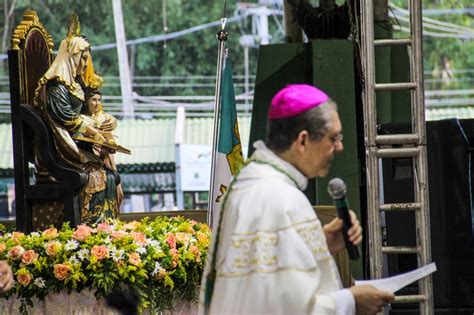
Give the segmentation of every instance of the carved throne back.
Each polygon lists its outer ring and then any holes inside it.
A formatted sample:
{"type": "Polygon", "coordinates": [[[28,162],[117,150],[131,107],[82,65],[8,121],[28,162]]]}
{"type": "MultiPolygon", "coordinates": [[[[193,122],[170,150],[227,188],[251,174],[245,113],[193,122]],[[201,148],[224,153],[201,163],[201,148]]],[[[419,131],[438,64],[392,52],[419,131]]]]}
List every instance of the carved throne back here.
{"type": "Polygon", "coordinates": [[[80,199],[79,192],[86,180],[86,174],[77,171],[69,168],[59,159],[54,145],[50,128],[34,105],[34,98],[39,79],[44,75],[52,61],[53,40],[39,20],[35,11],[28,10],[24,14],[23,19],[13,32],[12,39],[12,48],[8,52],[10,79],[11,109],[12,119],[15,184],[16,224],[18,229],[26,232],[47,227],[48,223],[58,225],[63,221],[69,221],[73,227],[78,224],[80,219],[80,199]],[[37,182],[30,170],[38,160],[55,181],[37,182]]]}

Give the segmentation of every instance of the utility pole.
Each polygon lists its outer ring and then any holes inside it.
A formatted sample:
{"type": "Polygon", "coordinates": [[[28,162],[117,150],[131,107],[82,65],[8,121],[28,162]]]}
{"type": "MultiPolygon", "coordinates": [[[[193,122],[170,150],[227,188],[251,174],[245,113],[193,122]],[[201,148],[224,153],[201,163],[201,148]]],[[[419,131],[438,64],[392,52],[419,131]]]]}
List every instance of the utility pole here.
{"type": "Polygon", "coordinates": [[[134,110],[132,94],[132,87],[129,63],[126,42],[121,0],[112,0],[114,19],[115,30],[117,46],[118,63],[119,63],[120,80],[123,108],[123,114],[124,118],[134,118],[134,110]]]}

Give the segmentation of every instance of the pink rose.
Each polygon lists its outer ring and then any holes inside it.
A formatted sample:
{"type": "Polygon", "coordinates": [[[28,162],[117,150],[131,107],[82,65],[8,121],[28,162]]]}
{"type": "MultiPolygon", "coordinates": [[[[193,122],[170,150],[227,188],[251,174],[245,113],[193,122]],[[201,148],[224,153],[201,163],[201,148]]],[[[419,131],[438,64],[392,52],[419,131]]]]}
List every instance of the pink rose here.
{"type": "Polygon", "coordinates": [[[105,223],[99,223],[97,226],[97,230],[104,233],[110,233],[112,231],[112,227],[109,225],[105,223]]]}
{"type": "Polygon", "coordinates": [[[32,278],[32,276],[28,271],[24,270],[25,271],[21,270],[18,272],[17,279],[18,283],[24,286],[28,286],[31,282],[32,278]]]}
{"type": "Polygon", "coordinates": [[[54,274],[57,279],[63,281],[61,280],[65,280],[68,276],[70,272],[70,268],[68,265],[64,264],[55,264],[54,267],[54,274]]]}
{"type": "Polygon", "coordinates": [[[8,255],[13,258],[12,259],[16,260],[20,260],[21,259],[23,254],[24,254],[25,250],[21,245],[16,245],[9,250],[8,255]]]}
{"type": "Polygon", "coordinates": [[[73,238],[80,241],[84,241],[85,240],[91,235],[92,229],[86,225],[79,225],[76,229],[73,234],[73,238]]]}
{"type": "Polygon", "coordinates": [[[138,244],[142,245],[146,245],[147,243],[147,242],[146,238],[144,234],[140,232],[132,232],[130,233],[132,237],[138,244]]]}
{"type": "Polygon", "coordinates": [[[127,234],[128,233],[122,230],[117,230],[119,231],[112,231],[111,235],[114,240],[119,240],[124,238],[127,234]]]}
{"type": "Polygon", "coordinates": [[[57,229],[53,227],[48,229],[44,231],[43,232],[42,234],[45,239],[50,240],[55,239],[58,235],[57,229]]]}
{"type": "Polygon", "coordinates": [[[91,254],[99,260],[102,260],[109,257],[109,251],[106,245],[94,245],[91,250],[91,254]]]}
{"type": "Polygon", "coordinates": [[[181,232],[177,232],[176,235],[176,239],[178,243],[183,244],[187,244],[191,238],[189,234],[181,232]]]}
{"type": "Polygon", "coordinates": [[[174,234],[172,233],[168,233],[166,237],[166,241],[170,248],[176,248],[176,238],[174,234]]]}
{"type": "Polygon", "coordinates": [[[0,253],[3,253],[6,249],[6,244],[4,243],[0,243],[0,253]]]}
{"type": "Polygon", "coordinates": [[[31,264],[37,259],[38,255],[35,251],[30,249],[25,252],[22,257],[22,262],[27,265],[29,265],[31,264]]]}
{"type": "Polygon", "coordinates": [[[141,263],[141,259],[138,253],[134,252],[129,254],[128,255],[129,259],[129,263],[135,266],[137,266],[141,263]]]}
{"type": "Polygon", "coordinates": [[[60,242],[56,241],[51,241],[46,244],[46,254],[53,257],[57,255],[57,253],[61,250],[62,246],[60,242]]]}
{"type": "Polygon", "coordinates": [[[20,243],[25,236],[25,234],[21,232],[13,232],[12,235],[12,240],[16,243],[20,243]]]}

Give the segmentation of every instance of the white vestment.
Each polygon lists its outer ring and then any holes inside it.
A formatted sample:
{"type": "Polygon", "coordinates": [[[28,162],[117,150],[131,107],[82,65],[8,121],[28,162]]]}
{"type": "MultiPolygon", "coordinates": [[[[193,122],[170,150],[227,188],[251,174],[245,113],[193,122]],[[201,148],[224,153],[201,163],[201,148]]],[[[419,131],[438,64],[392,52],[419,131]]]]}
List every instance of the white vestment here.
{"type": "MultiPolygon", "coordinates": [[[[251,158],[252,162],[243,168],[231,185],[221,211],[215,222],[219,222],[222,215],[215,266],[216,274],[210,308],[210,314],[336,314],[346,315],[355,313],[355,301],[349,290],[342,289],[337,269],[328,249],[322,226],[306,196],[301,192],[307,187],[307,178],[293,166],[279,158],[266,147],[262,141],[257,141],[254,145],[257,149],[251,158]]],[[[213,243],[209,252],[201,289],[200,313],[204,313],[204,305],[207,277],[210,271],[218,228],[214,227],[213,243]]]]}

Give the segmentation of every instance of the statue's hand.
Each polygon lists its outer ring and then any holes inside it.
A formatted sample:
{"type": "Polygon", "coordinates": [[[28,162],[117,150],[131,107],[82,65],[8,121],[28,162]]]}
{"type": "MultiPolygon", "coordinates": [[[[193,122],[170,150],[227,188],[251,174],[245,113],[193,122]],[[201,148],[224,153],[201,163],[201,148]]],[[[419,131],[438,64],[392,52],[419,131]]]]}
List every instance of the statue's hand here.
{"type": "Polygon", "coordinates": [[[103,122],[100,128],[105,131],[112,131],[116,128],[117,124],[117,120],[115,117],[111,116],[109,117],[111,118],[107,119],[104,123],[103,122]]]}

